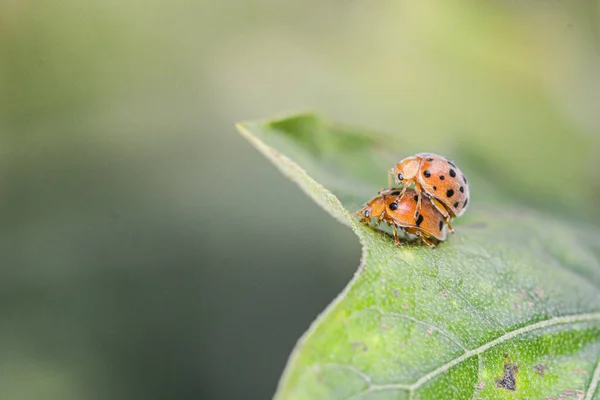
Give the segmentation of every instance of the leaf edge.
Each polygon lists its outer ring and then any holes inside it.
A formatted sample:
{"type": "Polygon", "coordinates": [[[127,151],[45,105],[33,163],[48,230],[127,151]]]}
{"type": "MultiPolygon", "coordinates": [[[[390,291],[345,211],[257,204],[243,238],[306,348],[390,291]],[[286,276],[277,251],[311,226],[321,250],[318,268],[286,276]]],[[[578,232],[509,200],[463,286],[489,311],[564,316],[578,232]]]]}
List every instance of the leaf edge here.
{"type": "Polygon", "coordinates": [[[336,196],[316,181],[302,168],[289,158],[258,138],[247,129],[247,122],[240,122],[235,125],[240,134],[245,138],[261,153],[268,159],[286,176],[326,211],[342,224],[351,228],[358,238],[361,246],[361,257],[359,265],[349,282],[339,294],[317,315],[308,328],[296,342],[288,358],[283,372],[278,382],[273,399],[279,400],[284,398],[284,391],[287,383],[291,378],[292,368],[299,356],[304,344],[316,330],[320,321],[332,312],[338,304],[344,299],[346,294],[352,289],[364,269],[366,258],[365,244],[361,235],[357,235],[358,223],[351,215],[336,196]],[[311,192],[309,185],[328,198],[331,206],[336,206],[337,210],[330,209],[311,192]],[[307,186],[303,185],[297,178],[306,179],[307,186]],[[288,172],[297,172],[296,176],[288,172]]]}

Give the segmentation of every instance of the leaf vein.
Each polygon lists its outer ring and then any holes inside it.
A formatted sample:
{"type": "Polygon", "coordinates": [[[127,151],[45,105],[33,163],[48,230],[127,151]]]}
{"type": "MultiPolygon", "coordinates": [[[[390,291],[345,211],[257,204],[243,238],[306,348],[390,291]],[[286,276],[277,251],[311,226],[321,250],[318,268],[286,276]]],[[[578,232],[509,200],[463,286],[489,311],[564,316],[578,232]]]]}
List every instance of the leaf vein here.
{"type": "Polygon", "coordinates": [[[374,308],[369,308],[378,312],[383,316],[388,315],[397,318],[406,319],[432,328],[438,331],[445,337],[466,352],[468,350],[453,334],[437,326],[424,321],[418,319],[414,317],[397,313],[391,312],[383,312],[374,308]]]}
{"type": "Polygon", "coordinates": [[[503,332],[507,332],[500,323],[499,321],[490,319],[487,314],[484,310],[474,305],[464,296],[459,291],[455,291],[449,288],[442,283],[440,279],[436,277],[434,278],[427,276],[420,271],[414,268],[412,264],[407,262],[406,264],[417,274],[419,274],[427,279],[431,280],[437,284],[439,289],[443,289],[455,296],[464,302],[468,306],[480,315],[486,321],[492,326],[494,326],[503,332]]]}
{"type": "MultiPolygon", "coordinates": [[[[524,326],[509,332],[475,349],[467,351],[467,352],[423,376],[412,384],[407,387],[411,390],[416,390],[424,384],[453,367],[474,356],[478,355],[499,344],[503,343],[516,337],[536,330],[547,328],[559,325],[571,324],[592,321],[600,321],[600,313],[586,313],[584,314],[579,314],[557,317],[524,326]]],[[[407,388],[406,384],[383,384],[381,385],[373,385],[366,391],[374,391],[398,388],[407,388]]],[[[595,372],[590,385],[589,393],[593,385],[595,390],[600,380],[600,363],[595,372]]]]}
{"type": "Polygon", "coordinates": [[[599,358],[588,388],[587,392],[586,390],[585,400],[592,400],[592,399],[600,381],[600,358],[599,358]]]}

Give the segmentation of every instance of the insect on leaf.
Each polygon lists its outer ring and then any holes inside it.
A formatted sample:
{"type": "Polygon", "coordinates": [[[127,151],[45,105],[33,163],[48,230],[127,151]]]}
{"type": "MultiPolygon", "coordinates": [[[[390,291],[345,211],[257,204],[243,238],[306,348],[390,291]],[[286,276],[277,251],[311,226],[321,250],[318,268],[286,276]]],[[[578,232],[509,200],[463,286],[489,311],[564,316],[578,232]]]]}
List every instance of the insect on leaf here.
{"type": "Polygon", "coordinates": [[[352,280],[302,336],[289,359],[275,395],[276,399],[492,399],[599,398],[600,356],[600,231],[593,227],[568,223],[526,208],[501,208],[477,204],[477,176],[474,170],[465,170],[471,183],[473,201],[468,212],[454,223],[457,233],[433,250],[414,242],[397,247],[390,236],[359,223],[353,212],[385,186],[387,170],[400,158],[407,156],[385,145],[391,142],[384,136],[338,125],[314,114],[302,114],[280,119],[239,124],[238,129],[253,145],[330,214],[355,232],[363,247],[362,260],[352,280]]]}

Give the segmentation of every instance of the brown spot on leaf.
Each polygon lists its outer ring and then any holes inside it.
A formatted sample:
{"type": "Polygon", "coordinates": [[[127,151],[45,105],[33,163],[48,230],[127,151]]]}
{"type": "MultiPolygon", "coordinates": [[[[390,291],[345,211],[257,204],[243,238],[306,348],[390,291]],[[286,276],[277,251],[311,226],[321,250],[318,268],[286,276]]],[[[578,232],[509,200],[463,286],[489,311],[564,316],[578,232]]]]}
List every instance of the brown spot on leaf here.
{"type": "Polygon", "coordinates": [[[400,297],[400,292],[396,289],[392,289],[392,293],[393,293],[395,297],[400,297]]]}
{"type": "Polygon", "coordinates": [[[546,366],[543,364],[538,364],[533,367],[536,373],[542,376],[543,376],[546,369],[546,366]]]}
{"type": "Polygon", "coordinates": [[[485,388],[485,381],[482,381],[478,383],[476,387],[476,390],[481,391],[485,388]]]}
{"type": "Polygon", "coordinates": [[[435,327],[429,327],[426,334],[428,335],[426,336],[431,336],[432,332],[433,334],[434,328],[435,327]]]}
{"type": "Polygon", "coordinates": [[[441,293],[443,297],[448,297],[447,291],[446,293],[442,288],[441,293]]]}
{"type": "MultiPolygon", "coordinates": [[[[519,371],[517,364],[505,363],[503,370],[503,377],[495,381],[498,388],[502,388],[507,390],[514,391],[516,390],[516,383],[517,385],[515,373],[519,371]]],[[[507,355],[504,356],[507,357],[507,355]]]]}
{"type": "Polygon", "coordinates": [[[356,341],[358,342],[353,342],[351,343],[353,350],[358,351],[356,350],[363,351],[368,351],[368,345],[361,341],[356,341]]]}
{"type": "Polygon", "coordinates": [[[408,310],[409,308],[407,303],[405,302],[404,301],[403,306],[404,310],[408,310]]]}
{"type": "Polygon", "coordinates": [[[527,298],[527,294],[525,290],[521,289],[520,292],[519,292],[522,298],[525,299],[527,298]]]}

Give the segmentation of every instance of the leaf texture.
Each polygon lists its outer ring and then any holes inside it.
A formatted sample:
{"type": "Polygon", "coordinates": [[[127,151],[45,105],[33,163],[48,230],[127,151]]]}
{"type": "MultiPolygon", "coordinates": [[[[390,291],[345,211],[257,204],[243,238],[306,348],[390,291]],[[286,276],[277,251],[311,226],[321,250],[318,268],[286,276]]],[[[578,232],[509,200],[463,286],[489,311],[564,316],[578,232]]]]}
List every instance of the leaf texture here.
{"type": "Polygon", "coordinates": [[[301,114],[272,120],[238,124],[238,129],[252,144],[331,215],[356,233],[363,247],[362,261],[352,280],[304,334],[291,355],[275,395],[279,399],[599,399],[600,360],[600,233],[595,227],[560,219],[518,206],[487,206],[477,200],[490,185],[474,170],[465,170],[472,184],[472,199],[469,211],[454,223],[457,232],[434,250],[413,242],[396,247],[390,235],[361,224],[352,213],[387,183],[386,172],[397,159],[410,155],[400,153],[397,139],[340,125],[313,114],[301,114]]]}

